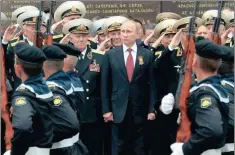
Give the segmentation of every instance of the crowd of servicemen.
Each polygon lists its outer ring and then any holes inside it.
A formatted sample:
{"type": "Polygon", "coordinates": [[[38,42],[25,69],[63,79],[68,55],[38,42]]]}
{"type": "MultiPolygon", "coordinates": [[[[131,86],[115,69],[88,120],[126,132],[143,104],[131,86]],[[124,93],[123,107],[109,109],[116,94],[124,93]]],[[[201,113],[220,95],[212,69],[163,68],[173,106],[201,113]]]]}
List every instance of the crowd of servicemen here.
{"type": "MultiPolygon", "coordinates": [[[[180,120],[180,111],[175,107],[176,103],[175,98],[179,77],[182,57],[184,56],[184,41],[189,29],[189,22],[191,17],[184,17],[172,12],[164,12],[156,15],[156,23],[147,24],[143,25],[139,20],[127,15],[114,16],[90,20],[85,18],[86,10],[85,5],[79,1],[65,1],[52,13],[46,8],[42,14],[41,33],[46,34],[46,23],[51,13],[53,17],[53,23],[50,30],[53,34],[53,45],[44,45],[41,49],[35,46],[34,42],[36,18],[39,14],[39,9],[33,6],[23,6],[12,12],[12,19],[18,22],[2,30],[2,45],[5,56],[5,69],[11,119],[14,132],[11,142],[11,150],[5,150],[4,141],[5,126],[2,119],[1,151],[7,155],[149,155],[234,155],[234,122],[233,118],[234,94],[234,11],[225,7],[221,13],[221,21],[219,29],[222,45],[217,45],[211,41],[214,21],[218,14],[218,10],[209,10],[204,13],[201,18],[196,17],[194,25],[195,41],[195,53],[193,61],[193,79],[189,97],[187,111],[191,124],[191,137],[184,143],[176,142],[176,135],[180,120]]],[[[7,21],[6,16],[1,12],[1,22],[7,21]]]]}

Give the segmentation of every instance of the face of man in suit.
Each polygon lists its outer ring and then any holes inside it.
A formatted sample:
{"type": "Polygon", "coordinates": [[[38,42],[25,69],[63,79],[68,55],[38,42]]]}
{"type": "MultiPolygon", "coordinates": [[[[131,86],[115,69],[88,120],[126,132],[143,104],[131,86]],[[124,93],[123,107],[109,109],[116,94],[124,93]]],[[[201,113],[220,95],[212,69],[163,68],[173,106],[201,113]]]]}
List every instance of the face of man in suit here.
{"type": "Polygon", "coordinates": [[[137,33],[137,26],[135,22],[133,21],[129,21],[124,23],[123,24],[121,27],[121,39],[123,43],[124,44],[129,47],[132,47],[133,45],[136,41],[138,36],[137,33]]]}
{"type": "Polygon", "coordinates": [[[117,30],[115,31],[111,31],[108,33],[108,37],[111,38],[111,42],[113,46],[121,46],[122,42],[121,43],[120,32],[121,31],[117,30]]]}
{"type": "Polygon", "coordinates": [[[88,43],[89,35],[90,34],[71,34],[70,37],[71,37],[71,41],[74,45],[76,47],[80,49],[85,49],[88,43]]]}

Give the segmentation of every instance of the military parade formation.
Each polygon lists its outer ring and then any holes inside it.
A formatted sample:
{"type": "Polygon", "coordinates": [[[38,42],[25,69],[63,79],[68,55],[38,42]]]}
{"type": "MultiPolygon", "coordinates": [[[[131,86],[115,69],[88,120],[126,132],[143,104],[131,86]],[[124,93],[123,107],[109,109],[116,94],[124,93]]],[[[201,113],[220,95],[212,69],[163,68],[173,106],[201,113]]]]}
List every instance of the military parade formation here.
{"type": "Polygon", "coordinates": [[[224,1],[218,2],[218,10],[207,10],[200,18],[196,14],[199,2],[195,2],[194,14],[185,18],[173,12],[163,12],[156,15],[156,23],[144,24],[136,17],[132,17],[128,15],[110,16],[91,20],[86,18],[86,8],[83,2],[77,1],[65,1],[58,7],[54,9],[55,4],[51,0],[49,9],[44,7],[41,1],[41,9],[30,5],[21,7],[12,12],[12,19],[16,21],[14,25],[3,26],[7,19],[6,15],[1,12],[1,103],[1,155],[8,155],[234,155],[234,14],[234,10],[224,7],[224,1]]]}

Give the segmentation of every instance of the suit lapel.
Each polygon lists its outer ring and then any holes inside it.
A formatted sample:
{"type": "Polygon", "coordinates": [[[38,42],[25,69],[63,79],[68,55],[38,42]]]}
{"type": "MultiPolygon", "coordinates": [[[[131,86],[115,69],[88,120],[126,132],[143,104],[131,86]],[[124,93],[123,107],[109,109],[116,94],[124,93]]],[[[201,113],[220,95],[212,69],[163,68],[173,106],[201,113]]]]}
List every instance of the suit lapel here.
{"type": "Polygon", "coordinates": [[[123,77],[127,78],[125,79],[129,81],[128,79],[125,63],[123,50],[123,46],[122,46],[118,49],[117,47],[116,50],[117,54],[115,55],[117,55],[116,59],[118,64],[120,67],[120,72],[122,73],[123,77]]]}
{"type": "Polygon", "coordinates": [[[144,54],[137,45],[137,53],[136,57],[135,66],[132,78],[132,81],[137,80],[135,79],[139,76],[137,76],[141,68],[142,67],[140,63],[140,61],[141,57],[144,63],[144,54]]]}
{"type": "Polygon", "coordinates": [[[87,49],[84,59],[82,61],[78,62],[76,66],[78,67],[76,67],[78,71],[79,76],[80,75],[83,74],[87,69],[91,63],[93,59],[94,58],[88,59],[87,54],[91,52],[92,52],[91,49],[92,48],[87,48],[87,49]]]}

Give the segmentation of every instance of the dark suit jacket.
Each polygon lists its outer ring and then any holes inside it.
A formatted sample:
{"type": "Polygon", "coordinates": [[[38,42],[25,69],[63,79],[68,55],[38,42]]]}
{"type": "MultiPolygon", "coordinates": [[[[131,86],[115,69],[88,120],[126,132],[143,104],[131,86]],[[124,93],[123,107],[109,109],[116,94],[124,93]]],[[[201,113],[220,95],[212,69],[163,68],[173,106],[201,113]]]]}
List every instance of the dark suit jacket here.
{"type": "Polygon", "coordinates": [[[76,66],[77,71],[78,69],[78,74],[82,82],[85,93],[86,98],[84,107],[81,107],[80,112],[81,114],[80,119],[81,123],[91,123],[102,120],[101,100],[101,73],[99,72],[95,72],[90,70],[89,67],[93,62],[95,59],[97,64],[102,68],[102,64],[104,53],[102,53],[92,49],[88,46],[85,56],[83,60],[78,60],[78,62],[76,66]],[[92,57],[90,60],[87,55],[89,53],[92,52],[92,57]]]}
{"type": "Polygon", "coordinates": [[[115,48],[106,52],[105,57],[103,61],[103,66],[101,75],[102,77],[101,89],[102,97],[102,109],[103,113],[113,112],[114,118],[114,123],[121,123],[125,116],[127,109],[128,105],[128,101],[130,101],[133,112],[134,120],[136,123],[140,123],[147,119],[147,113],[154,112],[155,96],[155,86],[153,78],[152,67],[153,56],[152,52],[138,45],[137,46],[137,54],[133,76],[131,82],[129,82],[126,70],[124,59],[123,50],[123,46],[115,48]],[[144,65],[139,64],[139,57],[143,57],[144,65]]]}

